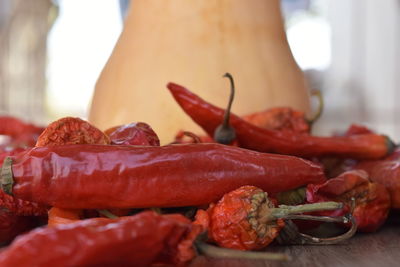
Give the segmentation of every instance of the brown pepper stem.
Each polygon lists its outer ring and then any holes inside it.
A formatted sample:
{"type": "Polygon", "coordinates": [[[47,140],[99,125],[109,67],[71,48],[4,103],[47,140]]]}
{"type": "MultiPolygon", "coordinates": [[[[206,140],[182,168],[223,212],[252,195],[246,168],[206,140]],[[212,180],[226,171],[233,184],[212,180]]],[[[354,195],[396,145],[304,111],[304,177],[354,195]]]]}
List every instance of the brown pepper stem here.
{"type": "Polygon", "coordinates": [[[224,144],[230,144],[236,138],[236,134],[234,128],[233,128],[229,125],[230,113],[231,107],[234,99],[235,89],[234,81],[232,75],[228,73],[227,73],[222,77],[226,77],[229,78],[231,85],[231,92],[227,108],[225,112],[222,124],[218,126],[214,133],[214,140],[219,143],[224,144]]]}
{"type": "Polygon", "coordinates": [[[355,234],[357,230],[357,226],[356,222],[354,218],[351,214],[348,215],[343,217],[343,223],[347,223],[350,222],[352,226],[351,227],[347,232],[341,235],[333,237],[327,238],[320,238],[311,236],[306,234],[300,233],[299,234],[304,243],[303,244],[324,245],[336,244],[341,242],[350,238],[355,234]]]}
{"type": "Polygon", "coordinates": [[[310,125],[312,124],[321,117],[324,107],[324,102],[321,91],[319,90],[312,90],[311,93],[312,96],[316,96],[319,102],[318,108],[316,112],[314,113],[310,119],[307,119],[307,121],[310,125]]]}
{"type": "Polygon", "coordinates": [[[297,226],[290,220],[285,220],[285,227],[281,231],[276,239],[279,244],[286,245],[290,244],[291,245],[327,245],[336,244],[344,241],[352,237],[356,233],[357,229],[357,225],[354,218],[351,214],[341,217],[332,217],[332,219],[338,220],[343,223],[351,223],[351,228],[345,233],[335,237],[323,238],[315,237],[299,232],[297,226]]]}
{"type": "Polygon", "coordinates": [[[263,260],[283,261],[287,261],[291,259],[288,255],[282,253],[260,252],[243,251],[231,249],[217,247],[206,243],[202,241],[195,241],[195,245],[197,249],[200,254],[214,258],[219,258],[240,259],[263,260]]]}
{"type": "Polygon", "coordinates": [[[195,134],[189,131],[184,131],[182,134],[185,136],[187,136],[191,138],[192,138],[194,143],[202,143],[201,139],[195,134]]]}
{"type": "Polygon", "coordinates": [[[0,185],[2,190],[6,193],[10,195],[12,195],[12,190],[14,182],[13,178],[12,167],[12,158],[10,157],[6,157],[4,160],[1,170],[0,179],[1,179],[1,183],[0,185]]]}

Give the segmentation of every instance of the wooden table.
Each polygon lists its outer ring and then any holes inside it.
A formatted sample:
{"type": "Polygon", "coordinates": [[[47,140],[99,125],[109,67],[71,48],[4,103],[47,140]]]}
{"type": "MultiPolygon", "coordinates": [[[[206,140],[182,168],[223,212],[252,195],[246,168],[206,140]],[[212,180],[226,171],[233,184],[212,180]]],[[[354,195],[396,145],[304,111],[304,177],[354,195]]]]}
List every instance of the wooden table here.
{"type": "Polygon", "coordinates": [[[303,266],[311,267],[315,266],[328,267],[338,266],[373,267],[400,266],[400,222],[395,222],[393,219],[383,227],[380,231],[370,234],[363,234],[357,233],[354,237],[342,244],[326,246],[277,246],[269,249],[269,251],[273,251],[285,253],[292,257],[291,262],[274,262],[216,259],[208,259],[204,257],[198,257],[191,263],[190,267],[198,267],[202,266],[211,267],[215,266],[238,267],[259,267],[263,266],[274,267],[278,267],[294,266],[299,267],[303,266]]]}

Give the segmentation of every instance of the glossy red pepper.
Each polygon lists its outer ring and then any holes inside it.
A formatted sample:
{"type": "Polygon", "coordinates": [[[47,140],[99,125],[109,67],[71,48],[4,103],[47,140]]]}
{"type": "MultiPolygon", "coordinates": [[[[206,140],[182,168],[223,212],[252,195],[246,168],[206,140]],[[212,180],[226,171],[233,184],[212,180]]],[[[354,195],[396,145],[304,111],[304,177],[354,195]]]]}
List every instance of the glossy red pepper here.
{"type": "Polygon", "coordinates": [[[115,220],[102,218],[89,219],[70,224],[51,227],[40,228],[18,238],[7,248],[0,253],[0,267],[13,267],[32,266],[41,267],[56,266],[60,267],[65,266],[148,266],[154,263],[181,264],[190,260],[195,256],[192,244],[196,234],[200,233],[198,225],[192,225],[190,221],[181,215],[159,215],[153,212],[143,212],[133,216],[120,218],[115,220]]]}
{"type": "MultiPolygon", "coordinates": [[[[12,213],[17,216],[43,216],[47,215],[47,207],[34,203],[16,198],[12,196],[7,194],[2,190],[0,190],[0,207],[6,209],[12,213]]],[[[0,153],[0,164],[3,164],[3,162],[6,157],[16,155],[26,150],[24,149],[19,148],[6,152],[0,153]]]]}
{"type": "Polygon", "coordinates": [[[390,155],[383,159],[379,160],[373,160],[361,161],[353,166],[351,167],[354,169],[361,169],[366,171],[369,175],[369,179],[374,182],[382,185],[386,187],[390,193],[391,199],[391,207],[394,209],[400,209],[400,148],[396,148],[396,150],[390,155]]]}
{"type": "Polygon", "coordinates": [[[320,166],[296,157],[263,153],[217,144],[190,144],[186,145],[173,145],[160,147],[93,145],[72,145],[34,148],[9,160],[6,160],[1,172],[3,189],[19,198],[56,207],[71,208],[130,208],[186,206],[208,204],[219,199],[224,194],[243,185],[251,184],[257,186],[270,193],[285,191],[311,183],[322,183],[326,179],[320,166]]]}
{"type": "Polygon", "coordinates": [[[104,132],[110,137],[111,144],[118,145],[141,145],[160,146],[160,141],[157,135],[151,127],[147,124],[143,122],[139,122],[135,123],[132,123],[111,128],[104,132]]]}
{"type": "MultiPolygon", "coordinates": [[[[373,232],[379,229],[386,220],[390,209],[390,197],[388,192],[385,187],[377,183],[369,182],[367,173],[360,170],[346,172],[335,178],[329,180],[322,184],[313,185],[315,184],[308,184],[306,194],[308,203],[314,203],[326,201],[339,201],[345,203],[347,206],[347,211],[350,207],[351,203],[351,198],[355,198],[355,205],[353,215],[357,223],[358,230],[364,232],[373,232]]],[[[346,209],[333,212],[324,212],[325,215],[336,216],[343,215],[346,211],[346,209]]]]}
{"type": "MultiPolygon", "coordinates": [[[[290,132],[271,130],[258,127],[247,122],[232,113],[230,119],[230,124],[235,130],[237,139],[239,146],[245,148],[262,152],[270,152],[307,157],[325,156],[332,155],[340,157],[349,157],[361,159],[375,159],[384,157],[392,152],[394,145],[388,137],[380,135],[372,134],[357,135],[346,137],[318,137],[300,134],[294,134],[290,132]]],[[[205,101],[182,86],[170,82],[167,86],[177,102],[187,114],[211,136],[213,136],[215,130],[222,122],[225,111],[205,101]]]]}

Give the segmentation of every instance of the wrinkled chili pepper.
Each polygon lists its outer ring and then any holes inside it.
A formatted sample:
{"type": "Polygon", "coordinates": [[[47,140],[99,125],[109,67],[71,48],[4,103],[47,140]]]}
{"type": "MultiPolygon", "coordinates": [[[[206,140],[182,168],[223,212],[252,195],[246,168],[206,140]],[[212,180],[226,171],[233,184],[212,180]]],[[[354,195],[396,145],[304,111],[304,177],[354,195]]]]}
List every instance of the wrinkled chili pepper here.
{"type": "Polygon", "coordinates": [[[189,220],[181,215],[159,215],[153,212],[144,212],[133,216],[120,218],[115,220],[103,218],[88,219],[70,224],[51,227],[40,228],[20,237],[7,248],[0,253],[0,263],[1,267],[36,266],[136,266],[148,266],[154,263],[180,264],[190,260],[196,255],[191,244],[196,236],[190,232],[200,233],[199,226],[191,224],[189,220]]]}
{"type": "Polygon", "coordinates": [[[101,131],[87,122],[79,118],[65,117],[51,123],[46,128],[37,140],[36,147],[52,146],[70,144],[109,144],[110,142],[109,138],[101,131]]]}
{"type": "Polygon", "coordinates": [[[379,229],[386,220],[390,209],[390,197],[388,192],[385,187],[377,183],[369,182],[367,173],[360,170],[355,170],[346,172],[335,178],[329,180],[322,184],[311,184],[307,186],[306,194],[308,203],[314,203],[326,201],[338,201],[346,204],[346,209],[330,212],[324,212],[323,214],[331,216],[342,216],[350,207],[351,198],[355,198],[355,205],[353,215],[356,221],[359,231],[366,232],[373,232],[379,229]]]}
{"type": "Polygon", "coordinates": [[[11,142],[15,145],[33,147],[38,137],[42,132],[44,128],[36,126],[32,124],[24,122],[17,118],[10,116],[0,116],[0,134],[9,136],[12,138],[11,142]]]}
{"type": "Polygon", "coordinates": [[[174,145],[159,147],[145,146],[71,145],[35,148],[4,161],[1,173],[3,190],[19,198],[62,208],[98,208],[102,209],[113,208],[174,207],[208,204],[219,199],[224,194],[242,185],[253,184],[270,193],[285,191],[311,183],[321,183],[325,181],[322,168],[306,160],[290,156],[263,153],[217,144],[190,144],[186,145],[174,145]]]}
{"type": "MultiPolygon", "coordinates": [[[[313,160],[321,163],[324,167],[325,173],[327,177],[332,178],[336,177],[344,172],[352,169],[357,162],[357,160],[350,158],[325,157],[324,157],[313,160]]],[[[365,126],[357,124],[353,124],[343,133],[336,134],[339,136],[350,136],[366,134],[373,134],[374,132],[370,129],[365,126]]]]}
{"type": "MultiPolygon", "coordinates": [[[[361,159],[375,159],[384,157],[392,152],[394,144],[387,136],[372,134],[357,135],[346,137],[318,137],[291,133],[261,128],[253,125],[233,114],[230,115],[230,125],[235,129],[238,143],[240,147],[263,152],[273,152],[283,154],[287,154],[305,157],[311,157],[332,155],[340,157],[349,157],[361,159]]],[[[167,86],[175,99],[185,112],[212,137],[215,131],[220,124],[223,118],[225,111],[205,101],[182,86],[170,82],[167,86]]]]}
{"type": "Polygon", "coordinates": [[[18,235],[31,229],[37,225],[36,221],[32,217],[26,216],[20,216],[3,208],[0,208],[0,245],[4,245],[13,240],[18,235]]]}
{"type": "Polygon", "coordinates": [[[391,198],[391,207],[394,209],[400,209],[400,148],[396,148],[396,150],[390,155],[383,159],[379,160],[373,160],[361,161],[350,168],[355,169],[361,169],[366,171],[369,175],[369,179],[373,182],[378,183],[386,187],[390,194],[391,198]]]}
{"type": "Polygon", "coordinates": [[[143,145],[158,146],[160,145],[160,141],[157,135],[151,127],[147,124],[143,122],[138,122],[136,123],[132,123],[124,125],[114,127],[107,130],[104,132],[110,137],[111,144],[118,145],[143,145]]]}
{"type": "Polygon", "coordinates": [[[292,132],[300,134],[308,134],[310,131],[310,125],[305,118],[305,114],[301,111],[297,111],[289,107],[275,107],[259,112],[252,113],[241,117],[242,119],[258,127],[267,129],[292,132]]]}
{"type": "Polygon", "coordinates": [[[296,206],[286,206],[282,205],[276,208],[273,200],[269,199],[266,193],[254,186],[243,186],[226,194],[215,204],[211,205],[207,211],[209,219],[204,212],[196,214],[197,223],[208,228],[208,235],[212,241],[223,247],[242,250],[260,250],[267,246],[278,236],[280,231],[285,225],[284,219],[290,219],[299,217],[306,218],[314,218],[310,216],[296,215],[296,214],[313,211],[330,210],[342,209],[342,203],[330,202],[296,206]]]}

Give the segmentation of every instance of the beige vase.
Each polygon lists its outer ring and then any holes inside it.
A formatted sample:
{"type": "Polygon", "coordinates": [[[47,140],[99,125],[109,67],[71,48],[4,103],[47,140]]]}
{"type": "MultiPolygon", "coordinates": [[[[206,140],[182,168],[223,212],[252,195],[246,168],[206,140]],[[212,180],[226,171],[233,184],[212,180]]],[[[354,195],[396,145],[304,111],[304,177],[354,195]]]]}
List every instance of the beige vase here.
{"type": "Polygon", "coordinates": [[[148,122],[158,134],[162,143],[170,143],[179,129],[203,133],[178,106],[166,88],[167,82],[173,82],[183,85],[203,98],[220,107],[226,107],[229,95],[229,81],[221,76],[228,71],[234,76],[237,89],[233,109],[235,113],[241,115],[275,106],[288,106],[305,111],[309,111],[309,95],[303,74],[294,60],[288,45],[281,16],[280,1],[271,0],[134,0],[126,19],[124,29],[109,60],[103,70],[97,82],[89,116],[89,120],[102,129],[126,123],[139,121],[148,122]]]}

